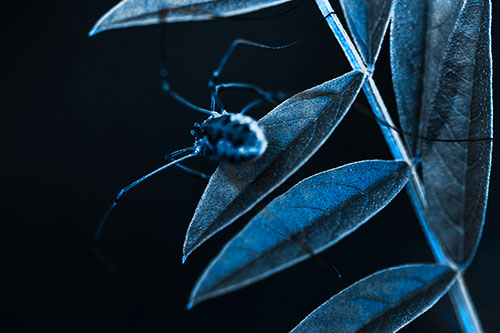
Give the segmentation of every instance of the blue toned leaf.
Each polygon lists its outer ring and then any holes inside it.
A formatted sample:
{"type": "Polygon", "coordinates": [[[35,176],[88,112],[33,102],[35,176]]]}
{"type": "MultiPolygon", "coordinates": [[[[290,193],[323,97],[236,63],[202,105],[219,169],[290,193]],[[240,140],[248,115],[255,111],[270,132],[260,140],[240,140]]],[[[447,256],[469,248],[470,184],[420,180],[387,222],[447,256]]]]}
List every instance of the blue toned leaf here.
{"type": "Polygon", "coordinates": [[[404,186],[410,177],[410,168],[406,162],[398,161],[384,161],[376,160],[353,163],[317,174],[300,182],[284,194],[274,200],[249,222],[247,226],[229,242],[207,268],[197,283],[191,295],[191,305],[255,282],[308,258],[313,253],[317,253],[336,243],[355,230],[389,203],[404,186]]]}
{"type": "Polygon", "coordinates": [[[306,317],[291,333],[307,332],[393,332],[397,331],[426,311],[438,301],[450,287],[456,277],[456,273],[448,266],[434,264],[432,265],[419,264],[415,265],[408,265],[391,268],[378,272],[358,282],[331,298],[306,317]]]}
{"type": "Polygon", "coordinates": [[[101,17],[90,32],[90,36],[105,30],[162,23],[208,20],[223,17],[227,17],[244,14],[285,3],[292,0],[145,0],[123,0],[101,17]]]}
{"type": "Polygon", "coordinates": [[[389,23],[392,11],[393,4],[393,0],[341,0],[340,2],[350,30],[356,44],[368,66],[374,65],[380,51],[383,39],[389,23]]]}
{"type": "MultiPolygon", "coordinates": [[[[493,123],[491,85],[491,39],[490,35],[491,3],[487,0],[467,0],[459,16],[445,51],[439,73],[436,93],[425,119],[425,136],[435,138],[466,139],[491,138],[493,123]]],[[[447,257],[458,265],[467,265],[472,259],[480,238],[484,221],[488,191],[491,162],[492,140],[468,142],[446,142],[424,141],[422,153],[422,172],[428,207],[426,214],[431,229],[436,236],[447,257]]]]}
{"type": "Polygon", "coordinates": [[[249,210],[266,195],[282,183],[311,157],[327,139],[344,116],[358,93],[364,81],[363,73],[353,71],[341,77],[327,82],[293,96],[278,106],[259,121],[265,132],[269,145],[263,156],[256,161],[242,165],[221,165],[212,176],[197,207],[187,232],[184,247],[184,259],[195,249],[210,237],[249,210]]]}
{"type": "MultiPolygon", "coordinates": [[[[437,81],[439,66],[451,32],[463,4],[463,0],[435,0],[431,1],[395,0],[393,19],[391,27],[391,64],[393,81],[400,122],[402,129],[408,132],[417,134],[421,133],[420,125],[423,110],[428,109],[437,81]]],[[[406,135],[405,140],[413,153],[417,148],[417,141],[415,137],[406,135]]]]}

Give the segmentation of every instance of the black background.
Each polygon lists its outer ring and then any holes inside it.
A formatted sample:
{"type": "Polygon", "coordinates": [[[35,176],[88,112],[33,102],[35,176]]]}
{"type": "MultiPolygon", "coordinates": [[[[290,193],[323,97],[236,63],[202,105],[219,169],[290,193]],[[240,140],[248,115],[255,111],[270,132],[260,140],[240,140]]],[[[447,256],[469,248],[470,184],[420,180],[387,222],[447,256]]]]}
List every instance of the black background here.
{"type": "MultiPolygon", "coordinates": [[[[184,309],[191,289],[204,268],[225,242],[255,214],[254,210],[202,246],[181,266],[183,236],[206,183],[172,169],[139,186],[125,198],[109,222],[103,236],[103,250],[111,259],[142,310],[134,315],[121,291],[92,251],[90,239],[99,219],[119,189],[162,164],[164,154],[193,144],[189,132],[194,122],[203,120],[204,116],[181,106],[160,90],[158,77],[159,29],[155,26],[118,30],[101,34],[89,39],[86,35],[97,19],[116,3],[112,0],[74,0],[68,1],[10,2],[3,6],[3,34],[2,53],[4,57],[3,123],[8,135],[4,187],[6,220],[15,230],[4,229],[4,303],[9,313],[6,332],[131,332],[135,328],[140,332],[286,332],[329,297],[361,278],[383,268],[406,263],[432,262],[432,256],[404,191],[385,209],[359,230],[322,254],[323,260],[335,264],[343,276],[340,280],[311,259],[244,289],[203,303],[188,312],[184,309]]],[[[321,16],[312,1],[306,1],[299,8],[282,17],[258,22],[225,21],[173,24],[168,26],[168,64],[172,85],[198,105],[208,106],[209,94],[206,85],[209,75],[232,40],[239,37],[277,45],[298,39],[319,23],[321,16]]],[[[222,79],[257,83],[266,89],[299,91],[348,72],[350,68],[328,27],[324,23],[313,35],[295,47],[280,51],[255,50],[243,47],[229,63],[222,79]]],[[[499,254],[500,228],[498,224],[500,188],[497,165],[493,163],[489,204],[483,238],[475,259],[465,277],[486,331],[500,331],[499,254]]],[[[376,123],[353,108],[331,138],[306,165],[273,194],[281,193],[306,176],[353,161],[372,158],[391,158],[376,123]]],[[[408,332],[446,332],[459,330],[450,301],[446,296],[434,308],[402,330],[408,332]]],[[[390,110],[395,110],[388,66],[388,46],[385,42],[374,76],[390,110]]],[[[238,110],[252,95],[227,91],[222,97],[228,110],[238,110]]],[[[216,167],[211,161],[197,160],[190,164],[206,170],[216,167]]],[[[254,14],[258,16],[281,12],[286,6],[254,14]]],[[[270,109],[268,105],[252,113],[257,119],[270,109]]],[[[494,17],[493,38],[498,27],[494,17]]],[[[360,93],[359,102],[367,104],[360,93]]]]}

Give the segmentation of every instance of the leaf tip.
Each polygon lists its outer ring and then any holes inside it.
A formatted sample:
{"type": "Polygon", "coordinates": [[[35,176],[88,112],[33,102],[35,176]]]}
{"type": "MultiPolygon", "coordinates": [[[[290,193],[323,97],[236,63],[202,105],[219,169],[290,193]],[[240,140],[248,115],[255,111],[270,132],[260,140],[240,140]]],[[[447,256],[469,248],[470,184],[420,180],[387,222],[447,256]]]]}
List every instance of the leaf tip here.
{"type": "Polygon", "coordinates": [[[89,32],[87,37],[91,37],[105,30],[107,30],[108,29],[104,27],[102,23],[105,17],[106,16],[102,17],[97,21],[89,32]]]}
{"type": "Polygon", "coordinates": [[[186,306],[186,310],[188,310],[188,311],[192,309],[194,307],[195,303],[194,304],[193,300],[189,300],[189,301],[186,306]]]}
{"type": "MultiPolygon", "coordinates": [[[[197,247],[198,246],[193,247],[189,245],[185,242],[184,246],[183,247],[183,252],[182,263],[184,264],[187,259],[191,254],[197,247]]],[[[186,237],[187,239],[187,234],[186,237]]]]}
{"type": "Polygon", "coordinates": [[[108,27],[110,26],[106,24],[109,23],[109,18],[115,10],[116,7],[120,6],[120,2],[115,8],[113,8],[101,17],[98,20],[94,25],[88,34],[89,38],[101,32],[106,30],[113,29],[113,27],[108,27]]]}
{"type": "Polygon", "coordinates": [[[201,280],[204,278],[202,277],[196,284],[192,291],[190,295],[189,300],[186,306],[186,310],[189,310],[193,308],[193,307],[206,299],[203,294],[200,295],[199,291],[201,280]]]}
{"type": "Polygon", "coordinates": [[[189,228],[188,231],[186,235],[183,247],[183,255],[182,262],[184,263],[194,250],[195,251],[206,239],[207,238],[200,240],[194,241],[192,240],[193,236],[191,234],[189,228]]]}
{"type": "Polygon", "coordinates": [[[88,36],[89,38],[92,37],[98,33],[99,33],[99,27],[96,25],[89,31],[88,36]]]}

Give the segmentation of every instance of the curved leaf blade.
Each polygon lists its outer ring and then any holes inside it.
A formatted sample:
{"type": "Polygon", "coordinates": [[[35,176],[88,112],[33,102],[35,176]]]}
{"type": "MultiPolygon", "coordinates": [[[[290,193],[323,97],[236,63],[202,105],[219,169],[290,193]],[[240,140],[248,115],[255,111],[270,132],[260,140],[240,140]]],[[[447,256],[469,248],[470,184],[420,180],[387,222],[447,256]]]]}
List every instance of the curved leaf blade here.
{"type": "MultiPolygon", "coordinates": [[[[424,135],[431,137],[443,137],[455,139],[478,138],[492,138],[493,117],[491,83],[491,3],[487,0],[467,0],[462,10],[451,35],[441,65],[435,97],[429,110],[424,135]]],[[[492,140],[468,142],[443,142],[427,141],[423,143],[422,158],[422,172],[428,207],[426,214],[431,229],[436,236],[448,259],[459,265],[468,265],[472,259],[480,239],[484,222],[488,193],[492,148],[492,140]]]]}
{"type": "Polygon", "coordinates": [[[331,298],[306,317],[292,332],[396,332],[433,306],[448,290],[456,278],[456,274],[450,267],[436,264],[430,265],[419,264],[395,267],[380,271],[354,284],[331,298]]]}
{"type": "Polygon", "coordinates": [[[379,54],[384,36],[388,26],[392,12],[393,0],[341,0],[340,3],[355,43],[358,49],[361,53],[367,65],[370,67],[374,65],[379,54]]]}
{"type": "Polygon", "coordinates": [[[101,17],[95,25],[89,34],[91,36],[106,30],[136,26],[149,25],[163,23],[181,22],[207,20],[225,17],[240,15],[282,4],[292,0],[151,0],[147,1],[141,0],[123,0],[101,17]]]}
{"type": "MultiPolygon", "coordinates": [[[[450,35],[464,0],[439,0],[431,1],[395,0],[394,11],[391,27],[390,52],[392,76],[400,123],[403,130],[410,133],[421,134],[420,126],[424,110],[428,109],[436,84],[440,63],[450,35]]],[[[417,139],[413,136],[405,135],[405,140],[411,151],[415,153],[417,149],[417,139]]]]}
{"type": "Polygon", "coordinates": [[[212,176],[201,198],[187,231],[183,251],[185,260],[189,254],[214,234],[224,228],[253,207],[265,196],[282,183],[308,160],[327,139],[343,118],[359,91],[365,79],[361,72],[354,71],[295,95],[279,105],[259,121],[265,132],[269,145],[263,156],[256,161],[242,165],[221,165],[212,176]]]}
{"type": "Polygon", "coordinates": [[[229,242],[207,268],[197,283],[191,295],[189,307],[199,302],[242,287],[271,275],[307,258],[313,253],[319,252],[336,243],[354,231],[389,203],[404,186],[410,177],[410,167],[404,161],[384,161],[376,160],[353,163],[317,174],[300,182],[284,194],[274,200],[249,222],[247,226],[229,242]]]}

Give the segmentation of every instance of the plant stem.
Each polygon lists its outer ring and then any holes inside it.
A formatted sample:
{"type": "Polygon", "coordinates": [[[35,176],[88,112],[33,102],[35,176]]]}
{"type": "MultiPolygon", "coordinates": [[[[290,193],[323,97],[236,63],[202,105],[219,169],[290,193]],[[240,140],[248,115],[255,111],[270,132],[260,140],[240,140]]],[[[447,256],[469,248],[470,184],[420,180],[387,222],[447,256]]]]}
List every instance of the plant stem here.
{"type": "MultiPolygon", "coordinates": [[[[458,271],[457,265],[446,257],[436,237],[428,225],[424,212],[427,206],[422,183],[415,168],[412,160],[398,132],[388,126],[380,124],[381,130],[394,158],[405,160],[412,168],[412,176],[406,188],[415,211],[434,256],[438,262],[452,266],[458,271]]],[[[388,124],[386,125],[395,126],[372,77],[372,68],[367,68],[361,57],[341,23],[330,4],[328,0],[315,0],[317,5],[339,43],[347,57],[353,69],[362,71],[369,77],[363,87],[363,90],[375,116],[388,124]]],[[[462,272],[458,272],[457,282],[450,289],[449,294],[459,321],[464,332],[484,332],[465,283],[462,272]]]]}
{"type": "Polygon", "coordinates": [[[452,303],[456,312],[460,319],[460,324],[464,332],[483,332],[483,329],[475,308],[474,304],[471,298],[463,276],[462,272],[459,272],[455,284],[450,288],[449,293],[452,303]]]}

